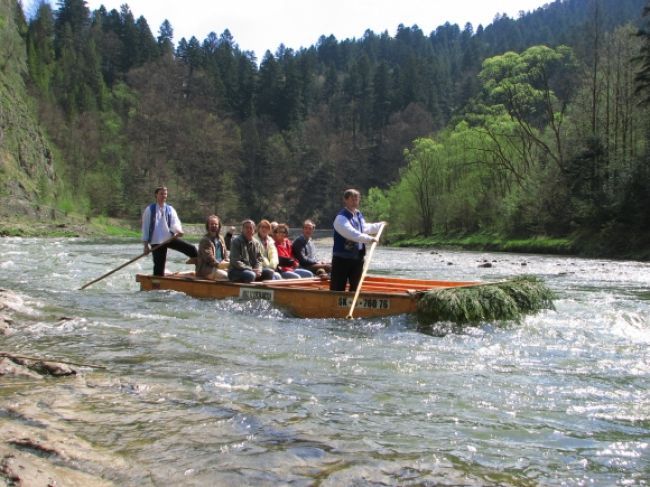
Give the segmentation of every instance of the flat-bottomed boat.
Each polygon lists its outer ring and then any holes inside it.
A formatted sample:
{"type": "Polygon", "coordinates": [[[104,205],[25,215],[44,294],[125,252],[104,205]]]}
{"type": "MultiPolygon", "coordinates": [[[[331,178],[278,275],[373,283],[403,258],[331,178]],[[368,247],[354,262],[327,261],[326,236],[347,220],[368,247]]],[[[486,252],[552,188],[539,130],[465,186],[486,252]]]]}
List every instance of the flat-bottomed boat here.
{"type": "MultiPolygon", "coordinates": [[[[318,278],[308,279],[291,279],[244,283],[198,279],[191,273],[178,273],[159,276],[137,274],[136,279],[143,291],[160,290],[171,290],[181,292],[197,298],[226,299],[266,300],[295,316],[305,318],[347,318],[355,295],[351,292],[329,291],[329,281],[318,278]]],[[[417,309],[417,302],[424,293],[431,290],[473,286],[481,283],[426,280],[384,276],[368,275],[364,280],[353,313],[354,318],[366,318],[415,313],[417,309]]]]}

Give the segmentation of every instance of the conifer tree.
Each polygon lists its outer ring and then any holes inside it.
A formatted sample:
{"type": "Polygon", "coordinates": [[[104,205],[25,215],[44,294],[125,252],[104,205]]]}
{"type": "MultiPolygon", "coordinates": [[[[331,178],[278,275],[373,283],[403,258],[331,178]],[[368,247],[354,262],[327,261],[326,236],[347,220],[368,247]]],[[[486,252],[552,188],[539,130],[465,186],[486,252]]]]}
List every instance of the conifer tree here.
{"type": "Polygon", "coordinates": [[[643,45],[640,54],[636,59],[639,64],[639,70],[638,70],[635,78],[637,86],[637,92],[641,94],[644,104],[650,104],[650,0],[646,4],[643,10],[643,15],[644,21],[643,25],[639,30],[637,35],[643,39],[643,45]]]}
{"type": "Polygon", "coordinates": [[[29,24],[27,40],[28,64],[31,79],[40,90],[43,95],[48,99],[51,94],[51,83],[54,72],[55,65],[54,36],[54,19],[52,10],[50,4],[46,2],[42,2],[39,6],[35,16],[29,24]]]}
{"type": "Polygon", "coordinates": [[[135,25],[136,29],[135,50],[135,57],[134,62],[135,66],[140,66],[147,62],[153,61],[158,57],[159,53],[156,42],[153,36],[149,26],[146,20],[142,15],[137,20],[135,25]]]}
{"type": "Polygon", "coordinates": [[[74,45],[73,48],[77,49],[86,41],[87,37],[88,29],[90,25],[90,12],[86,5],[85,0],[59,0],[59,7],[56,12],[55,21],[55,30],[56,36],[55,47],[57,53],[60,57],[63,44],[71,41],[74,45]],[[66,32],[66,26],[69,26],[69,32],[66,32]]]}
{"type": "Polygon", "coordinates": [[[158,46],[159,50],[161,56],[169,59],[173,57],[174,50],[173,39],[173,29],[169,21],[166,18],[161,25],[159,31],[159,35],[157,39],[158,46]]]}

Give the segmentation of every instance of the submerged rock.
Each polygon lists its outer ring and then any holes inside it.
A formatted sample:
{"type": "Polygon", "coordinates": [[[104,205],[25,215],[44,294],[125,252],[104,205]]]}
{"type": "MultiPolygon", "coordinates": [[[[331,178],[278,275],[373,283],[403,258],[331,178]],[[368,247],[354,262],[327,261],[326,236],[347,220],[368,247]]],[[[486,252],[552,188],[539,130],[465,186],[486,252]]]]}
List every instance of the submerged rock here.
{"type": "Polygon", "coordinates": [[[5,382],[4,394],[0,395],[0,485],[98,487],[124,485],[121,475],[125,469],[134,468],[118,455],[86,440],[76,433],[77,424],[84,422],[92,422],[96,420],[82,404],[96,391],[89,388],[83,376],[66,379],[64,387],[60,387],[62,379],[45,381],[32,371],[4,357],[0,363],[10,362],[9,366],[26,371],[37,376],[37,381],[5,382]]]}
{"type": "Polygon", "coordinates": [[[89,472],[84,472],[89,460],[93,463],[92,447],[78,438],[74,438],[48,428],[36,428],[17,421],[1,421],[0,426],[0,457],[0,485],[4,479],[7,485],[46,486],[63,486],[96,487],[111,486],[115,484],[89,472]]]}
{"type": "Polygon", "coordinates": [[[12,334],[14,330],[12,329],[11,324],[12,326],[13,320],[12,319],[4,315],[0,315],[0,334],[3,335],[7,336],[12,334]]]}
{"type": "Polygon", "coordinates": [[[66,364],[62,363],[43,360],[35,358],[29,358],[4,352],[0,352],[2,359],[0,362],[0,375],[19,375],[28,376],[41,379],[43,375],[48,375],[56,377],[76,375],[77,371],[66,364]]]}
{"type": "Polygon", "coordinates": [[[7,357],[2,357],[0,360],[0,376],[26,377],[34,379],[41,380],[42,376],[30,370],[26,367],[11,360],[7,357]]]}
{"type": "Polygon", "coordinates": [[[0,310],[7,309],[16,309],[17,306],[22,306],[23,302],[22,298],[17,294],[10,290],[2,288],[0,288],[0,310]]]}

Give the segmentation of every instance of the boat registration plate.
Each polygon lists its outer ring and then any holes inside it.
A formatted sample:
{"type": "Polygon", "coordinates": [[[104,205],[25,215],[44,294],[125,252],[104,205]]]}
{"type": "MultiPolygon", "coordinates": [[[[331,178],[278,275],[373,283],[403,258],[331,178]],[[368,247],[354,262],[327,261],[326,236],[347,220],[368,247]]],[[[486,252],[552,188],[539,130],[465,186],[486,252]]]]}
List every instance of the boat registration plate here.
{"type": "MultiPolygon", "coordinates": [[[[363,309],[390,309],[390,299],[384,298],[380,298],[368,297],[366,298],[360,298],[358,299],[355,307],[363,309]]],[[[338,300],[338,306],[342,308],[347,308],[351,307],[354,298],[339,297],[338,300]]]]}
{"type": "Polygon", "coordinates": [[[274,290],[257,289],[241,288],[240,290],[239,297],[246,299],[253,299],[273,301],[274,295],[274,290]]]}

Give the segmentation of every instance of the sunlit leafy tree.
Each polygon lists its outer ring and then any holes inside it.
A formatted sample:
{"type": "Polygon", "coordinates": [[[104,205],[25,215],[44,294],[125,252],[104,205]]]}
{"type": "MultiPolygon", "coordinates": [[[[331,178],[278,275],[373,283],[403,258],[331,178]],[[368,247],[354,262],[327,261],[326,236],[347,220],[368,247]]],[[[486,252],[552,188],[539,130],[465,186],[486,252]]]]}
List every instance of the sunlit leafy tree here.
{"type": "Polygon", "coordinates": [[[401,183],[411,194],[417,209],[417,216],[419,223],[420,233],[425,236],[429,236],[432,232],[435,214],[438,209],[437,204],[444,193],[449,191],[449,168],[443,146],[429,138],[423,138],[415,141],[412,149],[405,150],[405,158],[408,164],[404,171],[401,183]]]}
{"type": "Polygon", "coordinates": [[[483,82],[485,96],[488,103],[502,105],[507,112],[517,123],[522,136],[539,148],[542,153],[563,170],[566,165],[566,149],[562,132],[567,108],[576,88],[577,63],[570,48],[562,45],[554,49],[544,46],[534,46],[521,53],[510,52],[484,60],[480,77],[483,82]],[[550,137],[544,137],[544,130],[550,131],[550,137]]]}
{"type": "Polygon", "coordinates": [[[363,207],[365,216],[371,221],[388,221],[391,217],[391,204],[385,190],[375,187],[371,187],[368,191],[367,195],[364,199],[363,207]]]}

